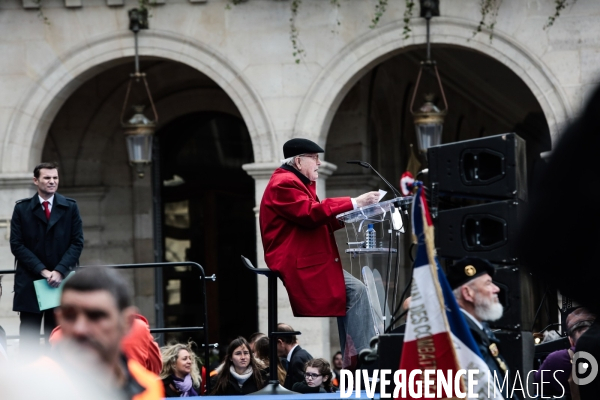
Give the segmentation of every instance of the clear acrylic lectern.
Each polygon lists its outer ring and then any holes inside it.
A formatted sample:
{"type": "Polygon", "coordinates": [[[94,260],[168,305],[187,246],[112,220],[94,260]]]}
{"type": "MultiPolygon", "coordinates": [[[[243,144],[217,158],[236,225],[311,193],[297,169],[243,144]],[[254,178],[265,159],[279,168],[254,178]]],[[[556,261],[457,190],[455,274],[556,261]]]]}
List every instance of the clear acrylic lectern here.
{"type": "Polygon", "coordinates": [[[346,237],[344,243],[340,243],[338,238],[338,247],[344,250],[349,255],[350,273],[356,267],[360,268],[362,280],[366,284],[371,306],[373,323],[377,334],[383,334],[390,324],[392,317],[391,313],[396,305],[398,293],[401,236],[405,231],[404,226],[407,221],[408,211],[413,199],[412,196],[393,199],[364,207],[338,215],[337,219],[345,224],[346,237]]]}

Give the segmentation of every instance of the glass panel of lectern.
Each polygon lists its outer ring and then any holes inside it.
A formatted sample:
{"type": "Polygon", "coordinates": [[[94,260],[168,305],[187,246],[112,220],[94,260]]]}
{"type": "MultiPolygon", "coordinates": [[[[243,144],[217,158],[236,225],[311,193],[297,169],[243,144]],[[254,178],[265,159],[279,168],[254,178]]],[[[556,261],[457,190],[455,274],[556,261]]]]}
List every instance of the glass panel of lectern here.
{"type": "Polygon", "coordinates": [[[401,237],[405,232],[405,225],[408,225],[408,211],[413,198],[407,197],[393,199],[364,207],[338,215],[337,219],[345,224],[345,240],[342,244],[338,235],[338,247],[350,257],[343,257],[345,269],[356,277],[358,271],[367,288],[371,305],[371,315],[376,333],[381,335],[388,328],[392,319],[392,314],[402,293],[399,286],[401,237]]]}

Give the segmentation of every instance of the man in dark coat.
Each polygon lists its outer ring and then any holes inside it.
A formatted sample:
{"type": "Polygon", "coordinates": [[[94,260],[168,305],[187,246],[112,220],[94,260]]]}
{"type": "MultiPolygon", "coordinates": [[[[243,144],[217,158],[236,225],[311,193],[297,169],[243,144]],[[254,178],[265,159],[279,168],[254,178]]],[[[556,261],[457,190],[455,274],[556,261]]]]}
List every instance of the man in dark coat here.
{"type": "MultiPolygon", "coordinates": [[[[489,327],[486,321],[494,321],[500,319],[503,313],[503,308],[497,296],[500,290],[492,281],[495,269],[488,261],[474,257],[467,257],[458,261],[448,269],[447,278],[475,341],[491,373],[495,373],[500,383],[509,370],[505,360],[500,353],[500,342],[489,327]]],[[[508,398],[506,385],[502,390],[504,398],[508,398]]],[[[509,374],[508,382],[512,385],[509,374]]]]}
{"type": "Polygon", "coordinates": [[[20,343],[21,349],[35,350],[39,343],[40,325],[44,316],[44,333],[47,339],[55,325],[54,309],[40,310],[33,282],[45,278],[51,287],[58,287],[62,281],[78,263],[83,246],[82,222],[76,202],[57,193],[59,179],[57,165],[53,163],[43,163],[35,167],[33,180],[38,192],[31,198],[17,201],[12,215],[10,242],[12,252],[15,257],[16,271],[15,277],[13,311],[20,312],[20,343]]]}
{"type": "MultiPolygon", "coordinates": [[[[304,375],[306,362],[314,358],[305,350],[298,345],[297,338],[294,334],[290,336],[283,336],[277,340],[277,346],[278,356],[287,359],[288,363],[286,378],[283,386],[288,390],[292,390],[294,383],[300,382],[304,382],[305,378],[304,375]]],[[[278,332],[294,332],[293,328],[287,324],[279,323],[277,329],[278,332]]]]}

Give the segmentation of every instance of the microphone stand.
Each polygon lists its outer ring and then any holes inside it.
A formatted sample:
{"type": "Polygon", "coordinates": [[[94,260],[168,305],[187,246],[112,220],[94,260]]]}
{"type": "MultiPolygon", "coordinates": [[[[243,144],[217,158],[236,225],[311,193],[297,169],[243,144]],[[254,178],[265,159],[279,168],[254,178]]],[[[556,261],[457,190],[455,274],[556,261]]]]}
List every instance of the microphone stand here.
{"type": "MultiPolygon", "coordinates": [[[[397,201],[393,202],[398,211],[402,209],[400,199],[402,196],[400,192],[396,189],[374,168],[368,163],[363,161],[357,160],[350,160],[346,162],[349,164],[356,164],[361,166],[364,168],[370,169],[377,174],[378,177],[391,189],[394,196],[397,201]]],[[[391,268],[391,253],[388,252],[387,279],[386,281],[385,296],[383,313],[385,314],[385,311],[389,295],[389,291],[391,268]]],[[[390,244],[389,248],[391,252],[392,244],[392,239],[390,236],[390,244]]],[[[391,206],[391,211],[393,215],[394,211],[394,206],[391,206]]],[[[364,357],[363,350],[359,356],[360,357],[364,357]]],[[[400,234],[393,229],[391,230],[398,235],[400,234]]],[[[396,276],[397,278],[398,269],[396,269],[396,276]]],[[[392,318],[392,315],[389,316],[392,318]]]]}
{"type": "Polygon", "coordinates": [[[370,169],[377,174],[378,177],[391,189],[394,196],[396,198],[402,197],[399,191],[392,186],[379,172],[368,163],[363,161],[357,160],[350,160],[346,162],[349,164],[356,164],[368,169],[370,169]]]}

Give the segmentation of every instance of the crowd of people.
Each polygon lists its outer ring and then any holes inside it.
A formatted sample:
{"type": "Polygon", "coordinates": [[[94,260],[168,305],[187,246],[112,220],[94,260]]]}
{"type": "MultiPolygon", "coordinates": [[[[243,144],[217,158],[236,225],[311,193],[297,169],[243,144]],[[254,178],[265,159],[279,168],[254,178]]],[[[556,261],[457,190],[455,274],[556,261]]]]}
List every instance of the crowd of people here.
{"type": "MultiPolygon", "coordinates": [[[[91,398],[118,398],[139,400],[209,395],[241,395],[253,393],[263,388],[270,380],[278,380],[285,388],[300,393],[335,392],[336,376],[329,362],[322,358],[315,359],[305,350],[300,347],[295,336],[288,336],[277,341],[277,366],[271,370],[268,357],[269,339],[263,332],[254,334],[247,340],[243,337],[238,337],[228,344],[226,353],[220,365],[211,371],[202,365],[194,350],[195,343],[171,343],[160,348],[150,333],[148,322],[133,305],[129,287],[125,280],[116,270],[99,267],[90,267],[81,270],[64,283],[59,307],[55,308],[57,326],[49,336],[50,350],[33,354],[40,349],[36,345],[26,359],[32,360],[13,370],[3,369],[0,375],[0,397],[14,399],[31,397],[32,393],[17,380],[9,378],[13,371],[18,377],[25,371],[35,379],[51,370],[61,379],[45,388],[61,399],[82,398],[92,392],[91,398]],[[210,393],[207,384],[210,379],[210,393]]],[[[278,332],[293,332],[293,328],[286,324],[278,324],[278,332]]],[[[340,352],[335,354],[333,363],[336,368],[341,368],[340,352]]],[[[8,367],[9,363],[0,363],[0,368],[8,367]]]]}

